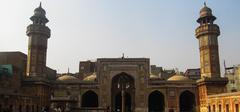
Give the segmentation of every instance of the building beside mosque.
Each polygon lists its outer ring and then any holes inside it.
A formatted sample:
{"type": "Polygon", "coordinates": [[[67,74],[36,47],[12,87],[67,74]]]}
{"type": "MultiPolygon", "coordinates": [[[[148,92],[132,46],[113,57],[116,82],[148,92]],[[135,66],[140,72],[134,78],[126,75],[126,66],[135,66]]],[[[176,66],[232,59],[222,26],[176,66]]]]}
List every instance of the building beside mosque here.
{"type": "Polygon", "coordinates": [[[228,84],[227,85],[227,91],[229,92],[240,91],[240,65],[235,65],[231,67],[225,67],[225,75],[229,80],[228,84]]]}
{"type": "Polygon", "coordinates": [[[39,112],[43,110],[55,112],[57,111],[72,112],[119,112],[124,110],[126,112],[217,112],[239,112],[240,96],[240,92],[227,93],[226,85],[228,81],[226,77],[221,77],[220,72],[218,44],[218,37],[220,33],[218,25],[213,23],[216,18],[212,13],[212,10],[205,5],[200,12],[200,17],[196,20],[200,24],[196,30],[196,37],[199,41],[200,59],[200,68],[201,76],[199,80],[194,80],[185,76],[180,72],[172,70],[164,70],[160,67],[155,66],[150,64],[150,58],[125,58],[124,56],[120,58],[99,58],[95,61],[81,61],[79,67],[79,74],[66,73],[66,74],[57,75],[56,70],[50,68],[46,66],[47,48],[47,42],[51,35],[51,30],[45,25],[48,21],[45,10],[40,6],[34,10],[34,15],[30,18],[32,22],[27,28],[26,34],[29,38],[28,51],[28,55],[18,52],[1,52],[0,55],[0,110],[15,112],[39,112]]]}

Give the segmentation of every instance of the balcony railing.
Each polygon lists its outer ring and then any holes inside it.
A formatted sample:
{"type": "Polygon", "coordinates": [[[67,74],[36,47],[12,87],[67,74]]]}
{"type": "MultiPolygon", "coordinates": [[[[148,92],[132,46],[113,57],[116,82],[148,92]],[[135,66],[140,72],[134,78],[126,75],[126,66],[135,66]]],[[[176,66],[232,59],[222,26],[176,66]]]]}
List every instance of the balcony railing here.
{"type": "Polygon", "coordinates": [[[201,35],[208,33],[213,33],[219,35],[220,33],[219,27],[215,24],[204,24],[206,25],[202,25],[198,27],[195,31],[196,34],[195,34],[197,38],[201,35]]]}

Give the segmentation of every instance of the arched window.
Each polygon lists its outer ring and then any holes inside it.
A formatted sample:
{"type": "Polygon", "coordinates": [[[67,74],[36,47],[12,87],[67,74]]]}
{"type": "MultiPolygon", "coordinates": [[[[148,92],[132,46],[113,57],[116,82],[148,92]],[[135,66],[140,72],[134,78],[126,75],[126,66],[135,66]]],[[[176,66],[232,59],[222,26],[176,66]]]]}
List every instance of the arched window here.
{"type": "Polygon", "coordinates": [[[164,106],[165,108],[164,100],[164,96],[161,92],[157,91],[155,91],[151,93],[148,98],[148,112],[164,112],[164,106]]]}
{"type": "Polygon", "coordinates": [[[196,110],[195,106],[196,108],[195,96],[192,92],[188,91],[185,91],[181,93],[180,98],[180,112],[193,112],[196,110]]]}
{"type": "Polygon", "coordinates": [[[98,107],[98,95],[94,92],[90,90],[86,92],[82,95],[82,107],[98,107]]]}

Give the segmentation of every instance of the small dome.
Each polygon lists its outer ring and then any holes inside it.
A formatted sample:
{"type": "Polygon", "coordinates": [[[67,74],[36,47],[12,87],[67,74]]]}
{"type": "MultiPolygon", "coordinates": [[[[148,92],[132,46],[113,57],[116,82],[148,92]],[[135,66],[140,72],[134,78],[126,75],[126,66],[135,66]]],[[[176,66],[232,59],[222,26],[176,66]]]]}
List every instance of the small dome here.
{"type": "Polygon", "coordinates": [[[176,74],[166,80],[170,81],[190,81],[192,80],[178,73],[176,74]]]}
{"type": "Polygon", "coordinates": [[[151,74],[150,73],[150,78],[159,78],[157,75],[151,74]]]}
{"type": "Polygon", "coordinates": [[[207,8],[206,3],[204,3],[204,7],[200,10],[200,17],[212,16],[212,11],[208,6],[207,8]]]}
{"type": "Polygon", "coordinates": [[[90,75],[84,78],[83,81],[95,81],[96,79],[96,73],[95,72],[90,75]]]}
{"type": "Polygon", "coordinates": [[[36,16],[40,16],[45,17],[46,13],[44,9],[42,8],[41,3],[40,3],[39,7],[34,10],[34,15],[36,16]]]}
{"type": "Polygon", "coordinates": [[[73,76],[68,75],[64,75],[59,77],[58,76],[57,80],[62,81],[70,81],[77,80],[79,79],[73,76]]]}

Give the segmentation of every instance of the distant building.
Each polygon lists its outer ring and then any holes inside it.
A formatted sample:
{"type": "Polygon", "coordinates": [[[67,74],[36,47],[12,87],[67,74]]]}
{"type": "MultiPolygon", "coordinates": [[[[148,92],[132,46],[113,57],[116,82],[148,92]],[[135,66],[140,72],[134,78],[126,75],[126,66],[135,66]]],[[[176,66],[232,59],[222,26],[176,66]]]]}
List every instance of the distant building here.
{"type": "MultiPolygon", "coordinates": [[[[11,74],[0,74],[0,87],[11,89],[13,89],[13,91],[20,91],[17,89],[19,89],[21,85],[21,81],[26,73],[27,57],[28,56],[20,52],[0,52],[0,65],[9,65],[12,69],[13,73],[11,74]],[[3,83],[6,82],[8,83],[3,83]]],[[[5,91],[0,91],[0,92],[4,92],[5,91]]]]}
{"type": "Polygon", "coordinates": [[[151,73],[150,77],[153,78],[158,78],[166,80],[167,79],[175,74],[175,70],[173,69],[168,69],[170,70],[164,69],[161,67],[159,67],[155,65],[151,65],[150,67],[151,71],[151,73]]]}
{"type": "Polygon", "coordinates": [[[82,79],[90,75],[94,72],[96,71],[96,62],[94,62],[89,60],[87,61],[80,61],[79,66],[79,78],[82,79]]]}
{"type": "Polygon", "coordinates": [[[227,85],[227,88],[228,92],[239,91],[240,91],[240,65],[235,66],[226,68],[225,69],[225,77],[227,77],[229,81],[227,85]]]}
{"type": "Polygon", "coordinates": [[[198,69],[187,69],[184,74],[185,76],[191,79],[196,80],[200,79],[201,77],[200,68],[196,68],[198,69]]]}
{"type": "Polygon", "coordinates": [[[1,72],[0,77],[0,111],[3,112],[14,112],[16,107],[21,109],[22,110],[30,109],[30,106],[34,105],[39,99],[38,98],[31,95],[25,93],[23,88],[22,87],[23,84],[22,81],[24,79],[26,72],[27,59],[27,55],[24,54],[20,52],[0,52],[0,68],[1,72]],[[12,69],[12,73],[2,72],[4,71],[2,71],[4,67],[7,67],[7,69],[12,69]]]}

